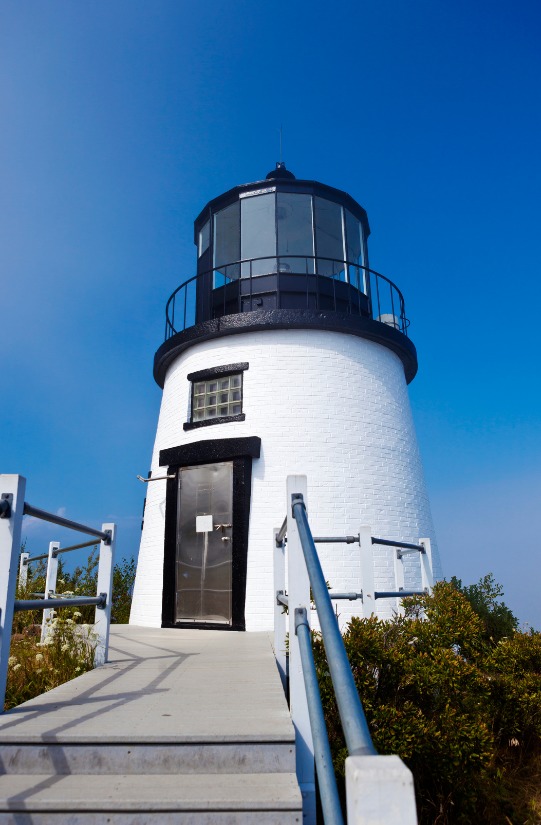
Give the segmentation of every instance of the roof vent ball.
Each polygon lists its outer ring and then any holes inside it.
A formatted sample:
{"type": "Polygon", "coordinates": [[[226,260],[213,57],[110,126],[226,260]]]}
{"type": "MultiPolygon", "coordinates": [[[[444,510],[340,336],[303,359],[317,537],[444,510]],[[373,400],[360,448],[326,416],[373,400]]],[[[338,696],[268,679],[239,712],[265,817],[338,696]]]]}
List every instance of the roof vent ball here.
{"type": "Polygon", "coordinates": [[[267,180],[276,179],[295,179],[295,175],[291,172],[287,170],[284,162],[276,162],[276,168],[267,174],[266,177],[267,180]]]}

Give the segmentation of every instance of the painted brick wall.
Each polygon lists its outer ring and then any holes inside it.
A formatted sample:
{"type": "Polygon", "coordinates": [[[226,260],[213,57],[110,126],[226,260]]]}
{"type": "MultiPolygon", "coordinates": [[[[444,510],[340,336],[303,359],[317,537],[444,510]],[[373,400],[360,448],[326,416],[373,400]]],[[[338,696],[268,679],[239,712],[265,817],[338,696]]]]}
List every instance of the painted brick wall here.
{"type": "MultiPolygon", "coordinates": [[[[195,345],[177,359],[169,369],[165,385],[151,467],[154,475],[166,472],[158,466],[159,450],[205,439],[255,435],[262,438],[261,458],[253,463],[246,608],[247,630],[271,629],[273,611],[272,529],[281,524],[286,511],[285,483],[287,474],[305,474],[308,478],[309,518],[314,535],[340,535],[357,533],[360,524],[370,525],[373,535],[410,541],[429,536],[433,542],[435,576],[442,576],[402,364],[394,353],[382,346],[354,336],[311,330],[277,330],[236,335],[195,345]],[[193,371],[248,360],[250,367],[244,374],[244,422],[215,425],[184,433],[183,424],[189,418],[190,386],[185,376],[193,371]]],[[[149,484],[131,619],[132,623],[159,626],[161,621],[165,480],[149,484]]],[[[326,545],[319,548],[324,574],[334,590],[361,590],[357,545],[326,545]]],[[[394,589],[393,550],[374,547],[375,589],[394,589]]],[[[418,557],[407,558],[406,587],[419,587],[418,557]]],[[[338,602],[341,623],[360,612],[360,603],[338,602]]],[[[395,601],[377,602],[381,615],[389,615],[396,605],[395,601]]]]}

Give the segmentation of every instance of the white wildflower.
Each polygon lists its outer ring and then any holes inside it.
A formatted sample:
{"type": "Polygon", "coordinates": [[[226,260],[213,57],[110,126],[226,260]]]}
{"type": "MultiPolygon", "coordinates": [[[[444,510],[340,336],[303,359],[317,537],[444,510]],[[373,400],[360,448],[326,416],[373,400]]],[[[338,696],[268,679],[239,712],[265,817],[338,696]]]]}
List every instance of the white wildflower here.
{"type": "Polygon", "coordinates": [[[61,646],[61,652],[66,652],[70,649],[70,645],[66,643],[61,646]]]}
{"type": "Polygon", "coordinates": [[[83,615],[78,611],[74,611],[73,616],[74,620],[75,618],[79,618],[83,615]]]}
{"type": "Polygon", "coordinates": [[[18,663],[13,666],[13,670],[16,671],[20,669],[22,664],[18,663]]]}
{"type": "Polygon", "coordinates": [[[41,662],[45,659],[44,658],[43,654],[39,653],[37,653],[35,657],[35,658],[37,662],[41,662]]]}
{"type": "Polygon", "coordinates": [[[8,665],[10,666],[14,666],[18,661],[16,657],[14,656],[10,656],[8,659],[8,665]]]}

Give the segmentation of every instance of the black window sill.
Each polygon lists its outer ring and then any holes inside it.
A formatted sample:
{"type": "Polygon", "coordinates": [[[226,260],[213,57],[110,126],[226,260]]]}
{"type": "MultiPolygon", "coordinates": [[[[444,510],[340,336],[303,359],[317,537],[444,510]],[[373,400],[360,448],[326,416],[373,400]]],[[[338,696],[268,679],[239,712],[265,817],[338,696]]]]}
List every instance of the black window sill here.
{"type": "Polygon", "coordinates": [[[238,415],[217,417],[194,422],[190,422],[184,423],[183,427],[184,431],[192,430],[211,425],[221,424],[233,422],[244,421],[246,416],[243,413],[238,415]]]}

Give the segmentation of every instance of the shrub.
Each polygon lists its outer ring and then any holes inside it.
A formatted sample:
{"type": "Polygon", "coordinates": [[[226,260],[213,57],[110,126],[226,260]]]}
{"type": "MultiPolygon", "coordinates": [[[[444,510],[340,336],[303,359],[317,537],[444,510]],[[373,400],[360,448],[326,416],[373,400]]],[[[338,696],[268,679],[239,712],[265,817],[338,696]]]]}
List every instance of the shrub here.
{"type": "MultiPolygon", "coordinates": [[[[387,622],[374,617],[352,620],[343,637],[376,749],[381,753],[397,753],[414,772],[420,823],[532,823],[541,822],[541,799],[538,791],[532,793],[541,763],[541,634],[515,632],[497,641],[487,635],[488,621],[453,583],[442,582],[435,586],[432,594],[404,599],[405,613],[387,622]]],[[[346,750],[332,691],[322,640],[315,634],[314,650],[333,754],[338,774],[343,777],[346,750]]]]}

